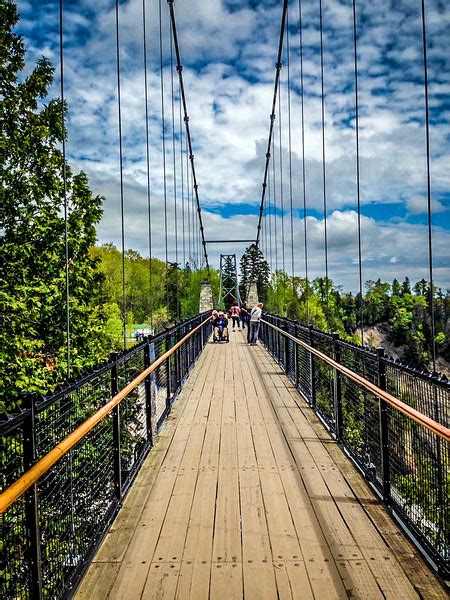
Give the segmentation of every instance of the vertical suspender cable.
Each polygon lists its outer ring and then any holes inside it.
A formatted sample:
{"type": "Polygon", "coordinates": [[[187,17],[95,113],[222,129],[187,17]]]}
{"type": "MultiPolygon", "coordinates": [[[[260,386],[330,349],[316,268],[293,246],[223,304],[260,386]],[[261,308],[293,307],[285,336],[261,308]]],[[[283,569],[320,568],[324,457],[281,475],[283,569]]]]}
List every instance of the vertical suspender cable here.
{"type": "Polygon", "coordinates": [[[269,244],[270,268],[273,273],[273,258],[272,235],[272,218],[271,195],[271,186],[270,169],[268,172],[268,207],[269,229],[269,244]]]}
{"type": "Polygon", "coordinates": [[[148,91],[147,55],[146,13],[146,0],[142,0],[143,32],[143,50],[144,72],[145,113],[146,152],[147,186],[147,201],[148,223],[148,238],[149,260],[149,290],[150,312],[150,325],[153,330],[153,293],[152,289],[153,279],[152,252],[152,233],[151,200],[150,158],[149,131],[148,91]]]}
{"type": "Polygon", "coordinates": [[[355,92],[355,127],[356,149],[356,173],[357,195],[357,216],[358,238],[358,254],[359,276],[360,310],[361,345],[364,345],[364,311],[363,296],[362,273],[362,255],[361,232],[361,217],[360,194],[360,164],[359,141],[359,108],[358,85],[358,68],[357,45],[356,7],[356,0],[353,0],[353,31],[354,53],[354,70],[355,92]]]}
{"type": "Polygon", "coordinates": [[[121,88],[120,65],[120,49],[119,26],[119,0],[116,0],[115,5],[116,44],[116,59],[117,81],[118,120],[119,148],[120,191],[121,225],[121,240],[122,262],[122,291],[123,313],[123,339],[124,349],[126,349],[126,322],[127,318],[126,309],[125,267],[125,235],[124,212],[124,191],[123,168],[123,154],[122,131],[121,104],[121,88]]]}
{"type": "Polygon", "coordinates": [[[279,154],[280,176],[280,197],[281,219],[281,235],[282,257],[282,270],[284,275],[286,270],[285,267],[285,246],[284,223],[284,206],[283,173],[282,141],[282,117],[281,94],[281,83],[278,88],[279,119],[278,123],[279,127],[279,154]]]}
{"type": "Polygon", "coordinates": [[[323,25],[322,0],[319,0],[320,35],[320,52],[321,74],[321,110],[322,132],[322,161],[323,195],[324,227],[324,248],[325,270],[325,296],[327,323],[327,327],[329,327],[328,321],[329,317],[328,286],[329,286],[328,277],[328,250],[327,227],[327,207],[326,184],[326,167],[325,144],[325,110],[324,87],[324,68],[323,45],[323,25]]]}
{"type": "Polygon", "coordinates": [[[291,273],[293,290],[295,290],[294,278],[295,272],[294,243],[293,205],[292,167],[292,146],[291,123],[291,100],[290,77],[290,51],[289,28],[289,7],[286,16],[286,50],[287,56],[286,60],[287,64],[287,83],[288,105],[288,142],[289,164],[289,187],[290,209],[290,226],[291,248],[291,273]]]}
{"type": "Polygon", "coordinates": [[[433,279],[433,258],[432,235],[432,218],[431,195],[430,151],[429,105],[428,90],[428,76],[427,53],[426,19],[425,8],[425,0],[421,0],[422,18],[422,34],[423,56],[424,82],[425,112],[426,155],[427,196],[428,232],[428,249],[429,267],[430,289],[431,342],[433,371],[436,372],[436,353],[435,330],[434,294],[433,279]]]}
{"type": "Polygon", "coordinates": [[[277,282],[278,280],[278,247],[277,214],[276,189],[276,168],[275,151],[275,147],[274,136],[272,139],[272,152],[273,158],[272,162],[273,180],[273,197],[274,219],[274,234],[275,256],[275,267],[277,282]]]}
{"type": "MultiPolygon", "coordinates": [[[[70,290],[69,267],[68,220],[67,179],[66,159],[65,118],[64,54],[63,33],[63,0],[60,0],[59,7],[59,40],[60,62],[60,83],[61,105],[62,145],[63,177],[64,228],[65,260],[65,285],[66,307],[66,349],[67,357],[66,376],[68,380],[71,374],[70,313],[70,290]]],[[[75,524],[74,507],[73,482],[73,455],[71,451],[69,454],[69,474],[70,510],[72,542],[75,546],[75,524]]],[[[72,417],[69,413],[69,421],[72,417]]]]}
{"type": "Polygon", "coordinates": [[[183,264],[183,271],[186,266],[186,254],[185,231],[185,205],[184,182],[184,163],[183,140],[182,113],[181,97],[181,93],[179,89],[179,121],[180,143],[180,159],[181,181],[181,190],[182,212],[182,242],[183,264]]]}
{"type": "Polygon", "coordinates": [[[302,8],[302,0],[299,0],[298,4],[299,8],[299,43],[300,65],[301,99],[301,131],[302,153],[302,178],[303,200],[304,249],[305,269],[305,293],[306,323],[309,324],[309,290],[308,267],[308,251],[307,228],[306,195],[306,181],[305,158],[305,142],[304,109],[304,84],[303,61],[303,31],[302,8]]]}
{"type": "Polygon", "coordinates": [[[188,259],[190,268],[192,268],[192,256],[191,233],[191,217],[190,194],[190,184],[189,161],[189,154],[187,138],[186,136],[186,184],[187,206],[187,218],[188,240],[188,259]]]}
{"type": "Polygon", "coordinates": [[[160,64],[160,89],[161,99],[162,143],[163,175],[164,214],[165,247],[165,268],[166,290],[166,306],[169,310],[169,289],[168,266],[168,225],[167,202],[166,160],[165,133],[165,118],[164,93],[163,53],[162,24],[162,15],[161,0],[159,0],[159,42],[160,64]]]}
{"type": "Polygon", "coordinates": [[[70,337],[71,333],[70,326],[70,289],[69,266],[68,221],[67,179],[66,158],[66,142],[65,121],[64,66],[63,29],[63,0],[59,1],[59,40],[60,62],[60,83],[61,105],[62,144],[62,164],[63,186],[64,222],[65,267],[65,290],[66,312],[66,358],[67,362],[66,371],[66,377],[70,380],[71,372],[71,348],[70,337]]]}
{"type": "Polygon", "coordinates": [[[171,105],[172,127],[172,142],[173,164],[173,184],[174,206],[174,219],[175,241],[175,278],[176,300],[176,307],[177,319],[180,320],[180,305],[178,289],[179,289],[178,274],[178,226],[177,203],[177,182],[176,159],[175,127],[175,96],[174,85],[173,62],[173,38],[172,29],[170,26],[170,54],[171,76],[171,105]]]}

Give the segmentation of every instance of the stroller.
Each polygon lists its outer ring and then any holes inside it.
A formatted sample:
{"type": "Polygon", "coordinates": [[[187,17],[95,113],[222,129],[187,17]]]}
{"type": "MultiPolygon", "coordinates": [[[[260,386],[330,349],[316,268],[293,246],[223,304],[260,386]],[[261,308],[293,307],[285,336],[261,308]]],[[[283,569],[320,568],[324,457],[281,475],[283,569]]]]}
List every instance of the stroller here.
{"type": "Polygon", "coordinates": [[[214,323],[213,338],[213,343],[224,341],[228,343],[229,341],[228,322],[226,318],[222,318],[218,317],[214,323]]]}

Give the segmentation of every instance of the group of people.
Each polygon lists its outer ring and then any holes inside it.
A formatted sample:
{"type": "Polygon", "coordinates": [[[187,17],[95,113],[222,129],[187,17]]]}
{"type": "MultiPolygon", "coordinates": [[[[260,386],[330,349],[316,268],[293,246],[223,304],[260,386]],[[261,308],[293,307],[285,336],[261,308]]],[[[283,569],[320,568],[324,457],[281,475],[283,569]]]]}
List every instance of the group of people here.
{"type": "Polygon", "coordinates": [[[237,326],[238,331],[242,326],[243,331],[247,326],[247,344],[256,345],[258,338],[263,306],[263,303],[259,303],[249,310],[245,304],[239,307],[238,302],[234,301],[227,314],[222,311],[213,310],[212,316],[214,329],[214,336],[219,337],[219,329],[223,337],[228,337],[228,324],[230,317],[232,321],[232,329],[234,332],[237,326]]]}

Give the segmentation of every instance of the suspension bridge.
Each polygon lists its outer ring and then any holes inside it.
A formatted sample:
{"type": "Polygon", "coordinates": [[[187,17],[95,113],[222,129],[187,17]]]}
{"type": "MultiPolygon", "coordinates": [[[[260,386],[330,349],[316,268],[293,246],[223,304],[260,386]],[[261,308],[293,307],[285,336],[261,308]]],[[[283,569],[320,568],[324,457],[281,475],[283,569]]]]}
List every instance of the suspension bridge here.
{"type": "MultiPolygon", "coordinates": [[[[449,566],[448,446],[450,439],[448,415],[450,384],[436,372],[433,297],[431,293],[432,372],[417,370],[365,346],[344,341],[337,334],[267,312],[261,317],[258,346],[249,346],[245,330],[232,332],[229,344],[211,344],[213,308],[222,303],[241,302],[235,254],[222,254],[222,246],[251,242],[256,252],[261,248],[273,271],[291,271],[292,286],[299,268],[294,247],[293,193],[300,194],[307,212],[303,59],[302,1],[297,4],[298,29],[292,30],[293,2],[280,2],[278,49],[274,48],[275,77],[258,218],[253,239],[208,239],[205,234],[193,148],[195,124],[190,122],[174,2],[158,3],[161,117],[162,121],[165,287],[169,306],[168,255],[210,273],[209,247],[220,243],[221,283],[220,299],[214,299],[209,279],[202,284],[199,313],[127,349],[126,324],[124,201],[125,197],[121,99],[120,27],[121,4],[115,0],[115,25],[123,291],[123,352],[45,397],[25,394],[21,410],[0,421],[0,447],[3,454],[0,502],[0,588],[2,598],[132,599],[137,598],[247,599],[304,598],[448,598],[449,566]],[[302,190],[293,190],[291,134],[291,46],[294,33],[299,42],[302,149],[302,190]],[[162,42],[166,33],[170,42],[171,92],[170,103],[173,176],[166,170],[166,137],[162,42]],[[288,140],[287,205],[283,190],[281,77],[286,70],[288,140]],[[229,258],[235,277],[225,282],[221,264],[229,258]],[[181,212],[177,212],[177,162],[181,172],[181,212]],[[169,236],[169,215],[173,215],[175,237],[169,236]],[[169,205],[169,184],[175,200],[172,214],[169,205]],[[167,32],[163,26],[163,11],[167,9],[167,32]],[[275,145],[278,124],[279,156],[275,145]]],[[[352,13],[358,262],[358,279],[362,298],[361,195],[359,141],[357,0],[349,3],[352,13]]],[[[426,21],[425,2],[421,3],[423,58],[429,281],[433,290],[433,262],[426,21]]],[[[320,23],[320,105],[324,226],[324,270],[328,281],[326,134],[324,81],[322,0],[318,0],[320,23]]],[[[149,255],[153,250],[149,104],[147,69],[146,0],[142,2],[149,255]]],[[[71,339],[69,244],[66,226],[67,358],[69,380],[72,356],[71,339]]],[[[64,101],[64,2],[59,0],[61,97],[64,101]]],[[[308,282],[308,230],[304,217],[304,275],[308,282]]],[[[251,277],[245,295],[257,302],[257,282],[251,277]]],[[[69,206],[64,185],[65,220],[69,206]]],[[[361,302],[360,331],[365,331],[361,302]]]]}

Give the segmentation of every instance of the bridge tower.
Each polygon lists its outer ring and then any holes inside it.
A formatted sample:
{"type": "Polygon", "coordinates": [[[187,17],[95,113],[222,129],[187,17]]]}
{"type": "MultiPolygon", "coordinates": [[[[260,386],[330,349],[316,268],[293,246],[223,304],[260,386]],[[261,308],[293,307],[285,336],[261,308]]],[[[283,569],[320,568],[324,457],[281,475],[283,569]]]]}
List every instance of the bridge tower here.
{"type": "Polygon", "coordinates": [[[237,271],[237,263],[235,254],[220,254],[220,278],[219,301],[219,308],[225,310],[230,306],[233,301],[237,301],[240,306],[241,302],[237,271]]]}

